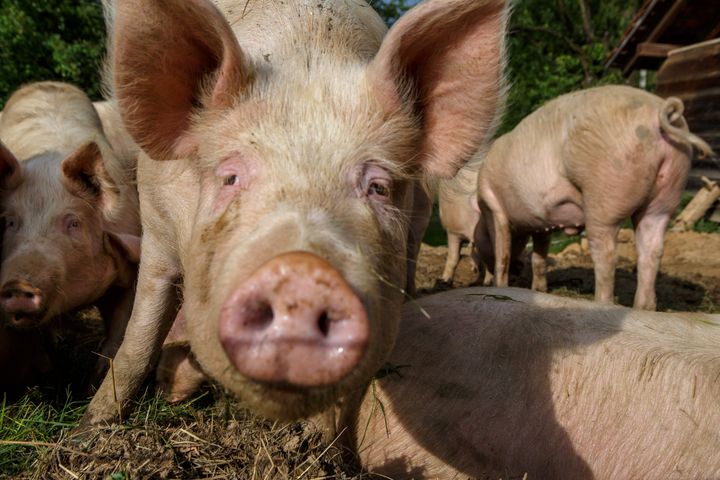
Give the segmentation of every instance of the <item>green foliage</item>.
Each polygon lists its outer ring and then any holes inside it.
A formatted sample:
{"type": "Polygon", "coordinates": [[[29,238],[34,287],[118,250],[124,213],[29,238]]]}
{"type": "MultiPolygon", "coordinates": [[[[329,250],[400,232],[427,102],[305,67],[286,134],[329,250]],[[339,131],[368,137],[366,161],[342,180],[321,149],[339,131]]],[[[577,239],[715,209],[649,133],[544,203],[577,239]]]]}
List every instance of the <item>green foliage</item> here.
{"type": "Polygon", "coordinates": [[[384,19],[388,25],[391,25],[411,7],[418,1],[416,0],[368,0],[368,2],[380,15],[384,19]]]}
{"type": "Polygon", "coordinates": [[[104,23],[99,0],[0,0],[0,109],[10,94],[21,85],[38,80],[56,80],[69,82],[77,85],[95,99],[100,97],[99,69],[104,48],[104,23]]]}
{"type": "Polygon", "coordinates": [[[512,129],[520,120],[552,98],[574,90],[605,84],[624,83],[620,72],[604,70],[604,64],[642,0],[515,0],[508,40],[508,73],[511,84],[506,115],[500,130],[502,134],[512,129]]]}

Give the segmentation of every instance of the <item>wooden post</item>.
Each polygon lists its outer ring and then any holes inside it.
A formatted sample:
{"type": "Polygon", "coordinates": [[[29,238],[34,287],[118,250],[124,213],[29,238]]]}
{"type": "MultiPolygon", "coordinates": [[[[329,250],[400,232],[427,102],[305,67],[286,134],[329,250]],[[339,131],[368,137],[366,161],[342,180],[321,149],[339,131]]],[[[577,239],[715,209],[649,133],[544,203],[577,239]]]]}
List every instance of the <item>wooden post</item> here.
{"type": "Polygon", "coordinates": [[[704,176],[701,179],[705,185],[698,192],[692,200],[678,216],[673,224],[672,231],[686,231],[691,230],[696,222],[703,217],[705,213],[720,197],[720,186],[714,181],[710,180],[704,176]]]}

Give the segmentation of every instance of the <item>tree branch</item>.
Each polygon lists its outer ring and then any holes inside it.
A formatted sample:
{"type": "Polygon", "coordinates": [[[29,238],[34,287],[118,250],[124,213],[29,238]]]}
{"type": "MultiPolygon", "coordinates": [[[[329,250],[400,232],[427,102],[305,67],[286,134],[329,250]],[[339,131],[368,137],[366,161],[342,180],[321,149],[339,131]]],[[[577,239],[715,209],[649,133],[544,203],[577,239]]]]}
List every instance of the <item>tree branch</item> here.
{"type": "Polygon", "coordinates": [[[579,5],[581,13],[584,32],[588,43],[592,43],[595,41],[595,37],[594,32],[592,27],[591,16],[590,8],[586,0],[578,0],[579,5]]]}

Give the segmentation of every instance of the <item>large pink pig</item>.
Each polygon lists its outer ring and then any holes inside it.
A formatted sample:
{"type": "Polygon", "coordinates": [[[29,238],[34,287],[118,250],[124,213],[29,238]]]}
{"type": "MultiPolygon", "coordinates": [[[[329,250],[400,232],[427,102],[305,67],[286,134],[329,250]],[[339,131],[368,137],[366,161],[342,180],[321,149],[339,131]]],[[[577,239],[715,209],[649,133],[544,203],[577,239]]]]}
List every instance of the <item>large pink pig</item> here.
{"type": "Polygon", "coordinates": [[[89,406],[84,422],[111,420],[118,411],[113,389],[122,407],[147,374],[176,313],[174,288],[181,278],[184,284],[184,309],[192,349],[203,370],[264,415],[293,419],[324,409],[345,392],[363,385],[380,367],[394,344],[406,280],[407,240],[413,209],[413,191],[422,175],[451,176],[491,133],[501,103],[503,39],[506,11],[504,0],[438,0],[422,3],[399,20],[385,38],[385,24],[365,2],[333,0],[282,2],[267,0],[218,1],[219,9],[205,0],[127,0],[110,7],[113,89],[128,129],[143,150],[137,171],[144,233],[137,296],[124,341],[115,359],[115,378],[107,378],[89,406]]]}
{"type": "Polygon", "coordinates": [[[457,289],[405,304],[399,335],[384,376],[373,382],[360,405],[360,412],[342,417],[336,430],[350,432],[347,439],[369,471],[385,478],[446,479],[454,478],[567,479],[720,479],[720,410],[716,407],[720,396],[720,316],[695,313],[656,313],[557,297],[525,289],[457,289]]]}
{"type": "Polygon", "coordinates": [[[0,174],[4,228],[0,282],[0,307],[12,328],[31,328],[46,324],[52,317],[90,303],[97,303],[107,324],[109,337],[102,350],[103,355],[111,355],[119,346],[132,302],[139,244],[139,217],[134,182],[128,179],[133,175],[133,160],[119,157],[106,140],[100,120],[91,102],[83,92],[71,85],[54,82],[41,82],[22,87],[10,97],[0,119],[0,137],[7,147],[0,148],[0,174]]]}
{"type": "Polygon", "coordinates": [[[688,175],[693,146],[706,156],[711,153],[710,147],[700,138],[688,132],[681,101],[674,98],[665,100],[639,89],[623,86],[604,86],[567,94],[548,103],[527,117],[512,131],[494,142],[478,174],[478,200],[482,213],[476,232],[475,243],[487,265],[494,268],[496,286],[507,286],[511,238],[533,237],[533,289],[547,289],[545,259],[548,251],[550,231],[560,229],[572,234],[586,228],[595,270],[595,299],[604,302],[613,302],[616,234],[625,218],[633,218],[638,256],[638,285],[634,302],[636,308],[653,310],[656,306],[655,281],[663,248],[664,231],[679,202],[688,175]]]}

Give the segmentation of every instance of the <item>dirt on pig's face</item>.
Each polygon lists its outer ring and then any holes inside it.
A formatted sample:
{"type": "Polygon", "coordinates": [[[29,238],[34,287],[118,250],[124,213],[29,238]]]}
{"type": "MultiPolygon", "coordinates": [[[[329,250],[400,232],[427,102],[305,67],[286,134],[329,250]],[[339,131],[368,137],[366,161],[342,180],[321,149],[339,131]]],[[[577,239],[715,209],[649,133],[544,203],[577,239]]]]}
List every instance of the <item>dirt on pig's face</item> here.
{"type": "MultiPolygon", "coordinates": [[[[204,370],[269,417],[294,418],[315,413],[350,388],[358,388],[374,374],[392,347],[396,334],[406,269],[406,244],[412,172],[405,163],[413,154],[419,130],[402,110],[389,119],[359,71],[354,84],[332,85],[324,74],[304,81],[286,79],[281,90],[257,90],[233,108],[220,112],[207,111],[197,118],[190,137],[199,139],[192,154],[201,180],[201,200],[185,268],[185,299],[192,347],[204,370]],[[305,370],[322,367],[312,364],[339,361],[334,354],[316,356],[316,338],[306,339],[304,331],[286,334],[290,343],[280,349],[293,349],[296,342],[312,342],[306,357],[300,354],[297,360],[305,366],[278,364],[268,368],[249,366],[240,373],[223,333],[222,319],[254,307],[237,307],[233,305],[238,290],[273,289],[277,304],[263,305],[277,318],[300,303],[320,301],[316,297],[340,295],[345,282],[367,316],[368,335],[347,349],[356,348],[357,364],[326,381],[305,370]],[[302,267],[289,294],[282,293],[284,278],[269,286],[258,272],[271,260],[289,252],[307,252],[327,263],[344,280],[320,280],[334,284],[327,290],[305,281],[316,274],[316,267],[302,267]]],[[[312,304],[307,309],[326,309],[330,322],[343,323],[342,315],[363,315],[357,311],[333,313],[333,306],[312,304]]],[[[265,355],[239,352],[243,362],[274,363],[265,355]]],[[[279,341],[269,333],[262,333],[253,342],[279,341]]],[[[254,351],[263,348],[239,342],[237,349],[254,351]]],[[[356,300],[339,298],[340,310],[356,300]]],[[[269,331],[273,325],[261,325],[269,331]]]]}
{"type": "Polygon", "coordinates": [[[64,183],[58,160],[50,152],[22,162],[22,179],[16,187],[4,192],[3,203],[4,230],[0,279],[0,300],[7,323],[17,328],[34,327],[59,314],[88,303],[99,297],[112,282],[117,272],[113,258],[107,251],[99,209],[88,200],[70,193],[64,183]]]}

